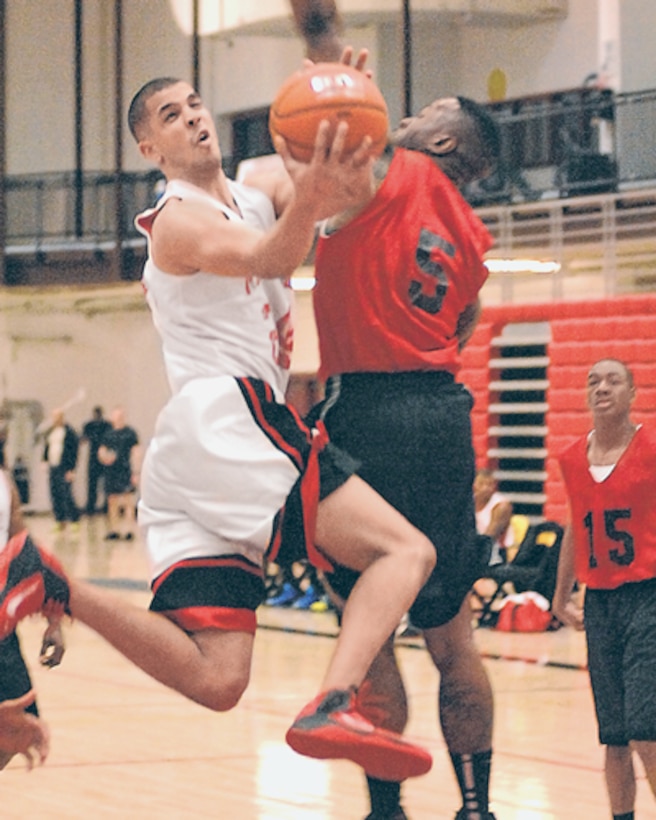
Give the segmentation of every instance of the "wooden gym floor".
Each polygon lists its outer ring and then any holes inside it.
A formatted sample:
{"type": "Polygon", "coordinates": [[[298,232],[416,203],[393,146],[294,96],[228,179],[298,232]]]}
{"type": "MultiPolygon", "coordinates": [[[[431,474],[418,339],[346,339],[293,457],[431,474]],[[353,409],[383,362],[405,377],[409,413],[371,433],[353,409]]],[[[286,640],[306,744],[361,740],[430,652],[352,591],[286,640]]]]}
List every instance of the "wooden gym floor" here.
{"type": "MultiPolygon", "coordinates": [[[[148,678],[84,626],[76,622],[66,627],[67,653],[60,668],[45,671],[36,664],[43,625],[38,618],[23,623],[19,630],[38,694],[41,711],[53,731],[51,753],[45,765],[29,773],[17,758],[0,775],[0,817],[4,820],[82,820],[111,817],[126,820],[362,820],[369,811],[361,771],[348,762],[323,763],[296,756],[284,743],[284,734],[295,713],[316,691],[334,641],[335,625],[332,614],[261,607],[251,686],[239,706],[229,714],[212,714],[148,678]]],[[[496,706],[494,754],[491,797],[497,820],[576,820],[609,817],[585,662],[584,637],[569,630],[533,635],[503,634],[480,628],[476,635],[494,686],[496,706]]],[[[410,695],[412,715],[408,733],[431,748],[436,762],[430,774],[404,784],[404,806],[411,820],[452,819],[459,805],[457,787],[436,721],[436,676],[419,639],[399,640],[398,654],[410,695]]],[[[115,586],[120,597],[147,607],[146,566],[140,542],[104,542],[104,518],[82,519],[79,534],[53,535],[50,517],[28,518],[30,530],[61,557],[71,573],[115,586]]],[[[638,788],[638,818],[656,820],[656,806],[643,775],[638,788]]]]}

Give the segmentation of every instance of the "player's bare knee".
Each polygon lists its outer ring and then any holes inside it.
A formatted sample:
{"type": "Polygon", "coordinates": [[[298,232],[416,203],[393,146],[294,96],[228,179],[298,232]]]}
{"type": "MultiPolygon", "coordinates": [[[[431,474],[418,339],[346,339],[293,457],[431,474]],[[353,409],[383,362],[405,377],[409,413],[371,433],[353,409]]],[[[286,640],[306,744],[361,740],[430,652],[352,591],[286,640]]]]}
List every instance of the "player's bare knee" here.
{"type": "Polygon", "coordinates": [[[411,562],[417,567],[422,569],[424,578],[428,579],[436,564],[436,554],[435,547],[429,539],[418,531],[415,531],[414,536],[407,538],[407,543],[403,551],[406,561],[411,562]]]}
{"type": "Polygon", "coordinates": [[[248,685],[249,680],[241,675],[226,675],[217,680],[211,681],[199,691],[194,699],[210,710],[218,712],[226,712],[231,710],[238,704],[248,685]]]}

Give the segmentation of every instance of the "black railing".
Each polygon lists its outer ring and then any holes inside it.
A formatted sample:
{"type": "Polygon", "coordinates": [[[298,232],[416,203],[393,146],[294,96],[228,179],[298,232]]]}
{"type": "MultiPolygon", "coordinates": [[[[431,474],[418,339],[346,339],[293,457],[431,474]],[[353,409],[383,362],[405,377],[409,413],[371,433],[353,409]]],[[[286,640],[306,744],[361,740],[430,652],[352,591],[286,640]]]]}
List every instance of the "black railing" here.
{"type": "MultiPolygon", "coordinates": [[[[503,148],[500,166],[493,177],[466,190],[467,198],[475,207],[527,200],[551,199],[637,188],[656,183],[656,153],[652,149],[656,120],[656,90],[618,96],[607,90],[582,88],[490,104],[490,108],[501,127],[503,148]]],[[[6,203],[6,255],[47,250],[52,247],[101,248],[121,236],[131,244],[139,237],[133,223],[135,214],[155,203],[162,177],[157,171],[122,174],[120,178],[122,194],[120,212],[116,214],[116,174],[86,171],[81,179],[74,172],[9,176],[4,180],[6,203]]],[[[225,161],[226,169],[233,169],[239,158],[229,156],[225,161]]]]}
{"type": "Polygon", "coordinates": [[[616,191],[621,188],[635,188],[656,181],[656,156],[649,146],[653,143],[651,135],[656,124],[656,90],[616,95],[611,90],[585,87],[490,104],[489,109],[499,124],[502,138],[501,158],[496,172],[488,179],[471,187],[465,194],[472,204],[480,206],[549,198],[563,198],[616,191]]]}
{"type": "Polygon", "coordinates": [[[132,239],[138,236],[133,222],[135,214],[155,203],[158,183],[163,179],[158,171],[142,173],[125,173],[121,175],[122,201],[120,213],[116,213],[116,175],[108,173],[84,173],[81,182],[74,172],[10,176],[4,180],[6,203],[6,253],[19,252],[24,249],[39,251],[53,246],[90,245],[101,246],[114,241],[119,224],[122,236],[132,239]]]}

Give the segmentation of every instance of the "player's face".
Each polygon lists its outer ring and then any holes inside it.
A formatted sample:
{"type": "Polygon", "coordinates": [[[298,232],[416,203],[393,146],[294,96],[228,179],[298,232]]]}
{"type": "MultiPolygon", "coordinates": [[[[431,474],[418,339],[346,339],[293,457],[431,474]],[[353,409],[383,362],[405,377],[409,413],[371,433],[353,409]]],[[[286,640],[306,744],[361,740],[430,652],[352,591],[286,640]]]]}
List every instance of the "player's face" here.
{"type": "Polygon", "coordinates": [[[418,115],[404,118],[393,136],[398,144],[410,149],[436,153],[441,153],[453,136],[454,128],[454,123],[460,114],[460,104],[456,97],[436,100],[430,105],[422,109],[418,115]]]}
{"type": "Polygon", "coordinates": [[[603,360],[596,363],[589,372],[587,382],[587,398],[588,404],[594,416],[605,417],[624,417],[628,415],[635,393],[629,374],[620,362],[609,360],[603,360]]]}
{"type": "Polygon", "coordinates": [[[154,93],[147,102],[148,118],[145,139],[140,142],[140,147],[145,157],[156,162],[164,172],[208,164],[213,167],[221,161],[220,149],[213,119],[197,92],[188,83],[180,82],[154,93]]]}
{"type": "Polygon", "coordinates": [[[468,116],[463,114],[459,100],[454,97],[437,100],[420,111],[419,115],[404,119],[394,133],[393,140],[399,146],[425,153],[431,156],[456,185],[464,185],[474,180],[483,178],[489,174],[490,167],[482,149],[475,127],[468,116]]]}

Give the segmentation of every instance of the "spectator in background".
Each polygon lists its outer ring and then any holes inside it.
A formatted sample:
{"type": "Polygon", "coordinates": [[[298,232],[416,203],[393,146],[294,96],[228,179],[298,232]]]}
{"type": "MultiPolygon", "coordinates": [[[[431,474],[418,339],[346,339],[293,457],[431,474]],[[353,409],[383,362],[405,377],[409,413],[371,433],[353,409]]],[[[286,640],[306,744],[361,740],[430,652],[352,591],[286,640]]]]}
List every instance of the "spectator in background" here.
{"type": "Polygon", "coordinates": [[[484,468],[477,471],[473,487],[477,530],[479,534],[490,536],[493,540],[492,551],[489,564],[493,565],[505,562],[507,557],[507,549],[513,545],[514,537],[510,523],[513,512],[512,504],[497,490],[497,483],[492,470],[484,468]]]}
{"type": "Polygon", "coordinates": [[[93,515],[97,512],[98,486],[103,478],[104,467],[98,458],[98,450],[106,434],[112,429],[112,425],[103,415],[103,409],[100,405],[93,408],[92,418],[84,424],[82,432],[82,442],[88,442],[87,485],[87,496],[86,511],[87,515],[93,515]]]}
{"type": "Polygon", "coordinates": [[[141,455],[138,436],[135,430],[126,424],[124,408],[118,406],[110,413],[111,428],[104,436],[98,450],[98,459],[104,467],[104,476],[105,492],[107,497],[108,527],[107,540],[125,539],[132,540],[135,534],[136,506],[136,492],[138,485],[141,455]]]}
{"type": "Polygon", "coordinates": [[[17,455],[12,470],[12,476],[18,492],[21,505],[29,504],[30,499],[30,487],[29,470],[21,455],[17,455]]]}
{"type": "Polygon", "coordinates": [[[73,428],[66,423],[63,410],[58,408],[52,411],[52,423],[46,433],[43,460],[48,463],[49,471],[49,486],[53,513],[58,530],[63,530],[69,522],[76,525],[79,520],[79,511],[73,495],[72,487],[77,463],[79,447],[79,437],[73,428]]]}

